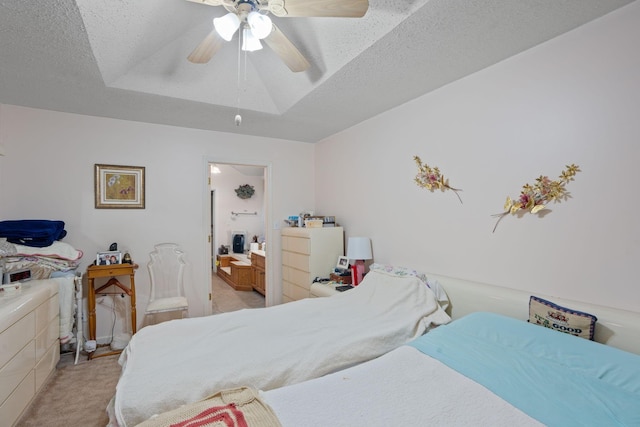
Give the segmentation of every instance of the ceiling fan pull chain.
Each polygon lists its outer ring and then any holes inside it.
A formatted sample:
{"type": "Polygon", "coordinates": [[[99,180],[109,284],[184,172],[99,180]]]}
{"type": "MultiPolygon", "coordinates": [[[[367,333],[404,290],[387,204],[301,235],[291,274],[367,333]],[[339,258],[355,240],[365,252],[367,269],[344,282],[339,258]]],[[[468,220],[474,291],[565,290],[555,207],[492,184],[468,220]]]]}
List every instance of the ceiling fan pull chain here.
{"type": "Polygon", "coordinates": [[[242,122],[242,118],[240,114],[240,77],[241,55],[242,50],[241,48],[242,44],[241,35],[240,33],[238,36],[238,49],[237,72],[237,113],[234,119],[236,126],[240,126],[241,122],[242,122]]]}

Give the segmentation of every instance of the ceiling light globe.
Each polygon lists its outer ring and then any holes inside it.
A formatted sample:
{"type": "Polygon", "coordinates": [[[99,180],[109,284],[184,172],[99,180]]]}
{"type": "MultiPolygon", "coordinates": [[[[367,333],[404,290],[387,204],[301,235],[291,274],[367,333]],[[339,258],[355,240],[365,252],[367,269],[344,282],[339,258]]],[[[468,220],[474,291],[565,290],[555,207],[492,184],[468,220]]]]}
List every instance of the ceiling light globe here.
{"type": "Polygon", "coordinates": [[[250,28],[243,28],[243,35],[242,50],[251,52],[262,49],[262,45],[259,39],[255,36],[250,28]]]}
{"type": "Polygon", "coordinates": [[[231,13],[231,12],[223,16],[213,19],[213,23],[214,27],[219,35],[226,41],[230,41],[240,25],[240,19],[235,13],[231,13]]]}
{"type": "Polygon", "coordinates": [[[259,39],[263,39],[271,34],[273,25],[271,19],[266,15],[261,14],[255,11],[251,11],[247,17],[247,21],[253,33],[253,35],[259,39]]]}

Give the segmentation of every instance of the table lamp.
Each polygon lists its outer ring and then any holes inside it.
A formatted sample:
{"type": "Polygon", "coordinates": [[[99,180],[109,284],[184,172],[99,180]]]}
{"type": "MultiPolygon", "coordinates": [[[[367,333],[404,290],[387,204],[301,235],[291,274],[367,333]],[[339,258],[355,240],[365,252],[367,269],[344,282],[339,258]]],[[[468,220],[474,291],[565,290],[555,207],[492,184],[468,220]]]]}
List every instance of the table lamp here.
{"type": "Polygon", "coordinates": [[[357,286],[362,280],[364,273],[364,260],[368,260],[372,259],[371,240],[367,237],[348,237],[347,258],[354,261],[354,272],[352,280],[353,286],[357,286]]]}

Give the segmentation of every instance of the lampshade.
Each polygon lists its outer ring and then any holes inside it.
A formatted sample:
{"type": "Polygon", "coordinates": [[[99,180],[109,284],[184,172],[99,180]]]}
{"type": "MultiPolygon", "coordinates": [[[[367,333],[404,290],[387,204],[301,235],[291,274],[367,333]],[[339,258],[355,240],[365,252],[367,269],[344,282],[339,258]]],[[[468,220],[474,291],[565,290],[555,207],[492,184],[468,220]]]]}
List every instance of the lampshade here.
{"type": "Polygon", "coordinates": [[[366,237],[349,237],[348,241],[347,254],[347,258],[353,260],[367,260],[372,259],[372,255],[371,244],[370,238],[366,237]]]}
{"type": "Polygon", "coordinates": [[[219,35],[226,41],[230,41],[240,25],[240,20],[238,16],[234,13],[231,12],[223,16],[213,19],[213,23],[216,30],[219,35]]]}
{"type": "Polygon", "coordinates": [[[271,19],[266,15],[261,14],[255,11],[253,11],[248,14],[247,18],[247,22],[249,25],[254,36],[259,39],[263,39],[270,35],[273,25],[271,19]]]}
{"type": "Polygon", "coordinates": [[[242,50],[245,51],[250,51],[250,52],[262,49],[262,45],[259,39],[253,34],[251,29],[247,27],[243,28],[243,33],[242,50]]]}

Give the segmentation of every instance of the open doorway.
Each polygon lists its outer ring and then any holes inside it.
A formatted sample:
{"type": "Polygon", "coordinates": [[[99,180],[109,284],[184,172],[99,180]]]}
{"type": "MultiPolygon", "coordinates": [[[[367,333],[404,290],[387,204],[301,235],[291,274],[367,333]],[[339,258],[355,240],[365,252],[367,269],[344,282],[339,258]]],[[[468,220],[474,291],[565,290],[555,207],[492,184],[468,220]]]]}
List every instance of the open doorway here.
{"type": "Polygon", "coordinates": [[[213,314],[245,308],[264,307],[267,288],[266,272],[267,242],[267,168],[263,166],[223,163],[209,163],[210,177],[210,190],[211,222],[210,226],[211,246],[211,297],[213,314]]]}

